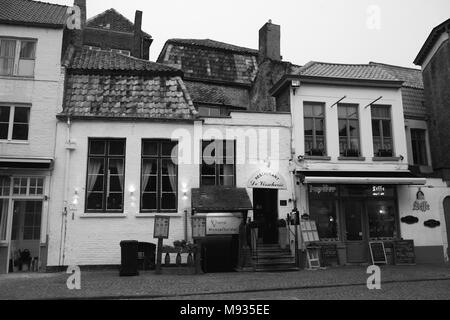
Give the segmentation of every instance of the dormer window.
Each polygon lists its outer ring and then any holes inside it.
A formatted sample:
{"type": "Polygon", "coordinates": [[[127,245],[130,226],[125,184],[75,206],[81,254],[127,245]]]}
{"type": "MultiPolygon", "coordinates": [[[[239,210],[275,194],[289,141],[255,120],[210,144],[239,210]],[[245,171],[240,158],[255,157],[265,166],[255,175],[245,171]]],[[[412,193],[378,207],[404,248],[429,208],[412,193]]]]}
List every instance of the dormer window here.
{"type": "Polygon", "coordinates": [[[35,59],[36,49],[36,40],[21,40],[4,38],[0,38],[0,76],[15,76],[30,77],[34,76],[35,59]]]}

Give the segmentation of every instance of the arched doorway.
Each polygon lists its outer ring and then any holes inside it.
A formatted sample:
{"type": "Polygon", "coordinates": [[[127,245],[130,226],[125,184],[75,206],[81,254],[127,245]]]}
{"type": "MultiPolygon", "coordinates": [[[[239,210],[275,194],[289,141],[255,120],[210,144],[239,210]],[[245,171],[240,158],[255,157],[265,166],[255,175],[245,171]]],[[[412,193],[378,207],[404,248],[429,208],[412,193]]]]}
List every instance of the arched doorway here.
{"type": "Polygon", "coordinates": [[[448,245],[447,250],[447,254],[450,258],[450,197],[446,197],[444,200],[444,214],[446,223],[447,239],[447,243],[448,245]]]}

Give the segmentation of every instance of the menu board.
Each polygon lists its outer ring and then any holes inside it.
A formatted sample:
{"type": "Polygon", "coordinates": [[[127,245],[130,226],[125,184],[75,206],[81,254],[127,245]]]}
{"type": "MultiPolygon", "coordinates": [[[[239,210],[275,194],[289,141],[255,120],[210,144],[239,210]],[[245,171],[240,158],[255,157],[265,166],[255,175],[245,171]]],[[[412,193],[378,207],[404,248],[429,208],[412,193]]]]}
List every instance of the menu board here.
{"type": "Polygon", "coordinates": [[[331,266],[334,264],[339,265],[339,258],[338,254],[337,245],[331,244],[327,244],[325,245],[320,245],[321,258],[322,266],[327,267],[327,266],[331,266]]]}
{"type": "Polygon", "coordinates": [[[414,241],[412,240],[397,240],[399,241],[394,241],[394,263],[397,265],[414,265],[416,264],[416,260],[414,246],[414,241]]]}
{"type": "Polygon", "coordinates": [[[387,264],[387,260],[385,248],[383,242],[369,242],[370,251],[373,265],[380,264],[387,264]]]}
{"type": "Polygon", "coordinates": [[[194,239],[207,237],[206,236],[206,217],[193,217],[192,220],[192,235],[194,239]]]}
{"type": "Polygon", "coordinates": [[[170,217],[164,216],[157,216],[155,217],[154,230],[154,238],[168,239],[169,237],[169,231],[170,217]]]}

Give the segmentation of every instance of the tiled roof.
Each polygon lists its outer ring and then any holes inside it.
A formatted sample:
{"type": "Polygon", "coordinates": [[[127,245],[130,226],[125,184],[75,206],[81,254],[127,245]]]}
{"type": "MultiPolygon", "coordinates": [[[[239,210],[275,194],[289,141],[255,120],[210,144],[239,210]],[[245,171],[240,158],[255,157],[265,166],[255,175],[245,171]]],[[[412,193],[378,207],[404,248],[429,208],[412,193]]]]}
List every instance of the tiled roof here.
{"type": "Polygon", "coordinates": [[[100,50],[91,50],[87,48],[83,48],[82,50],[77,50],[68,66],[68,69],[86,70],[97,71],[101,70],[103,71],[107,70],[112,71],[128,71],[151,72],[168,73],[181,75],[182,71],[178,69],[158,63],[143,60],[113,52],[100,50]]]}
{"type": "MultiPolygon", "coordinates": [[[[134,23],[118,12],[113,8],[105,11],[87,20],[86,25],[88,27],[95,28],[99,28],[105,30],[117,31],[121,32],[132,33],[134,32],[134,23]]],[[[144,32],[144,36],[145,35],[151,38],[151,36],[144,32]]]]}
{"type": "Polygon", "coordinates": [[[248,108],[249,102],[249,93],[247,89],[242,87],[235,87],[212,84],[200,82],[185,81],[186,86],[195,104],[205,104],[216,105],[231,106],[243,108],[248,108]]]}
{"type": "Polygon", "coordinates": [[[259,52],[257,50],[244,47],[237,46],[226,43],[213,40],[209,39],[170,39],[166,42],[169,43],[180,45],[196,46],[222,50],[234,52],[244,54],[248,54],[257,56],[259,52]]]}
{"type": "Polygon", "coordinates": [[[398,79],[387,72],[382,68],[376,65],[358,64],[340,64],[317,62],[314,61],[309,63],[302,68],[299,69],[299,74],[305,76],[346,79],[367,80],[392,81],[399,81],[398,79]]]}
{"type": "Polygon", "coordinates": [[[402,97],[405,117],[412,117],[417,118],[417,117],[425,119],[428,117],[428,111],[425,104],[425,99],[424,90],[415,88],[407,87],[402,87],[402,97]]]}
{"type": "Polygon", "coordinates": [[[168,40],[157,61],[169,65],[179,68],[184,72],[186,79],[201,79],[202,81],[226,83],[250,86],[256,75],[258,66],[256,55],[250,55],[245,52],[240,52],[236,50],[225,50],[224,48],[228,46],[233,48],[237,47],[230,45],[222,44],[220,50],[215,46],[200,46],[196,43],[192,44],[191,40],[173,42],[173,40],[168,40]]]}
{"type": "Polygon", "coordinates": [[[422,72],[420,69],[416,69],[404,67],[385,64],[373,62],[370,62],[370,65],[376,65],[382,68],[393,76],[399,80],[404,81],[403,86],[408,87],[420,89],[424,89],[422,72]]]}
{"type": "Polygon", "coordinates": [[[197,113],[181,78],[177,76],[160,76],[150,77],[143,75],[116,75],[76,74],[69,74],[67,78],[64,102],[64,110],[61,115],[76,117],[91,118],[132,119],[191,120],[195,118],[197,113]]]}
{"type": "Polygon", "coordinates": [[[23,24],[52,27],[62,27],[66,24],[67,16],[67,6],[58,5],[49,3],[27,0],[0,0],[0,23],[23,24]]]}
{"type": "Polygon", "coordinates": [[[215,210],[220,212],[227,211],[231,212],[236,211],[252,210],[253,207],[246,189],[244,188],[220,187],[203,187],[199,189],[192,189],[192,209],[199,211],[205,211],[216,212],[215,210]]]}

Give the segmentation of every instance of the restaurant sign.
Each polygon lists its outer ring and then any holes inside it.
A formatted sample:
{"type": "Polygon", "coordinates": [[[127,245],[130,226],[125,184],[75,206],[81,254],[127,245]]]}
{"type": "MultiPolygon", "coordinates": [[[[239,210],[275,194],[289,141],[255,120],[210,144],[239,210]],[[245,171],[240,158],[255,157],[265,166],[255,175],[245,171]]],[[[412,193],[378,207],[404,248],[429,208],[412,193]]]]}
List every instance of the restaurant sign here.
{"type": "Polygon", "coordinates": [[[219,235],[232,235],[239,234],[239,229],[242,222],[242,218],[241,214],[225,214],[221,213],[219,214],[208,214],[206,218],[206,233],[208,236],[219,235]]]}
{"type": "Polygon", "coordinates": [[[247,187],[250,188],[274,189],[282,190],[286,190],[287,186],[286,182],[282,176],[278,173],[269,171],[258,171],[249,179],[247,187]]]}

